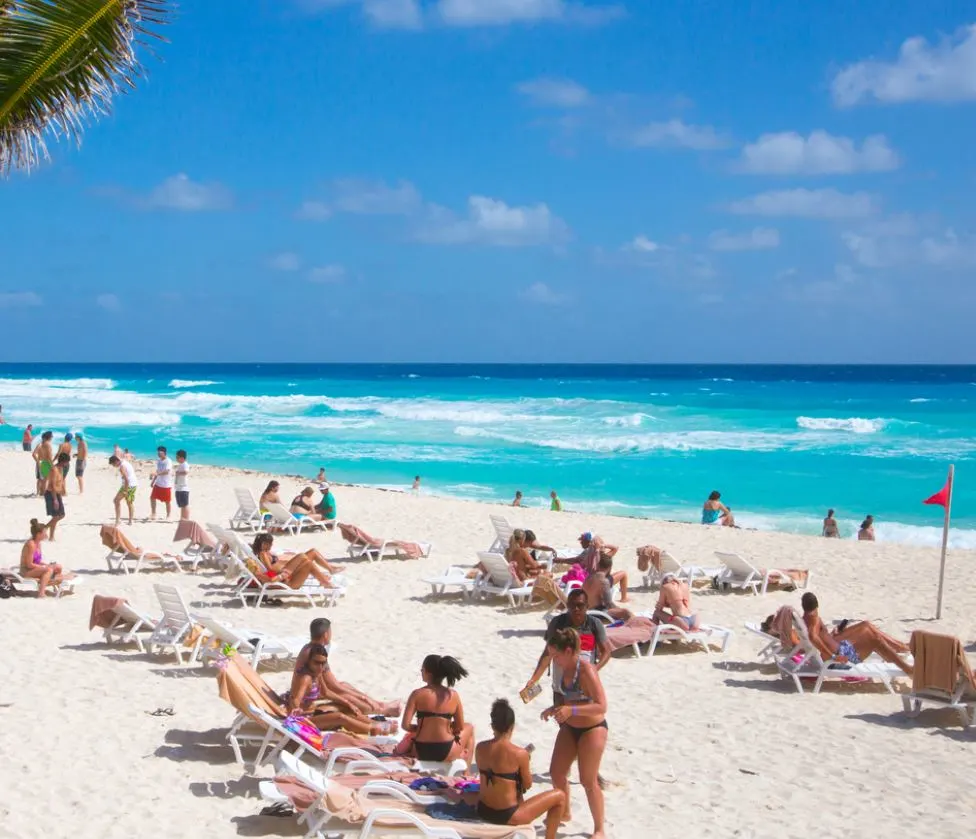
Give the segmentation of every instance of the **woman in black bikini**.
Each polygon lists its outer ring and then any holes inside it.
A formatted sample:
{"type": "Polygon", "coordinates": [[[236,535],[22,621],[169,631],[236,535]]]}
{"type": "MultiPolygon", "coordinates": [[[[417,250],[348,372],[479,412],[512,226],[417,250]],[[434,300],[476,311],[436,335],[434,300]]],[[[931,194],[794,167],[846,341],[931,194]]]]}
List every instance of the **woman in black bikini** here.
{"type": "Polygon", "coordinates": [[[315,520],[322,520],[322,515],[316,512],[313,500],[315,490],[311,487],[306,487],[301,493],[292,500],[289,512],[315,520]]]}
{"type": "Polygon", "coordinates": [[[421,670],[421,675],[426,685],[413,691],[408,698],[403,717],[403,730],[413,732],[413,753],[419,760],[442,762],[452,761],[460,758],[470,765],[474,748],[474,731],[472,726],[464,722],[463,709],[460,697],[452,687],[468,673],[457,660],[449,656],[428,655],[424,660],[421,670]],[[418,722],[412,722],[415,715],[418,722]]]}
{"type": "Polygon", "coordinates": [[[545,839],[554,839],[566,802],[564,792],[555,789],[524,799],[524,792],[532,786],[532,775],[529,765],[530,754],[527,750],[512,743],[515,715],[509,703],[503,699],[497,699],[491,708],[491,727],[494,734],[493,739],[477,744],[476,761],[480,774],[480,789],[477,810],[479,818],[492,824],[509,825],[529,825],[547,812],[545,839]]]}
{"type": "Polygon", "coordinates": [[[550,774],[554,788],[563,792],[566,800],[563,821],[570,820],[569,772],[574,761],[578,761],[580,781],[585,790],[594,823],[591,839],[605,839],[604,824],[604,797],[598,781],[600,765],[608,737],[608,727],[606,721],[607,699],[596,668],[588,661],[581,659],[579,637],[574,629],[569,628],[556,631],[548,643],[549,656],[563,673],[561,688],[564,704],[551,707],[542,712],[542,720],[555,719],[559,726],[550,766],[550,774]]]}

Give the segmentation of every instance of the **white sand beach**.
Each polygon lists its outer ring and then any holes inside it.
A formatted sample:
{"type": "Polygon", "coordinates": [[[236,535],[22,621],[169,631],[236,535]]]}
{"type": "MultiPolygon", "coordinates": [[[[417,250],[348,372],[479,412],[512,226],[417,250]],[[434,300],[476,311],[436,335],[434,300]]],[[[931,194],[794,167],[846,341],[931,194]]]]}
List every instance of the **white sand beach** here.
{"type": "MultiPolygon", "coordinates": [[[[548,544],[571,547],[582,530],[593,530],[621,548],[615,568],[627,568],[638,585],[634,548],[648,543],[666,547],[681,559],[712,565],[715,549],[737,550],[760,566],[810,568],[824,618],[868,618],[904,641],[915,627],[956,633],[968,646],[976,637],[976,555],[956,550],[949,555],[945,617],[934,623],[938,551],[899,544],[873,544],[483,504],[335,485],[340,520],[358,524],[374,535],[433,542],[432,555],[419,561],[348,562],[349,594],[330,610],[293,606],[246,610],[222,594],[214,570],[194,574],[152,571],[128,576],[107,571],[97,529],[110,520],[117,477],[104,457],[91,457],[84,497],[70,478],[66,517],[44,557],[75,571],[81,580],[76,593],[57,600],[20,597],[0,601],[3,653],[0,687],[0,766],[4,766],[0,835],[14,837],[208,836],[301,836],[296,820],[263,816],[257,781],[236,764],[224,736],[235,712],[218,697],[213,671],[108,645],[87,626],[92,594],[120,595],[149,612],[158,612],[151,586],[160,580],[180,586],[192,608],[283,636],[305,635],[312,617],[328,616],[334,624],[336,674],[379,697],[403,697],[420,684],[419,665],[428,652],[455,654],[471,673],[458,687],[479,737],[487,737],[489,704],[497,697],[509,697],[517,713],[515,740],[537,745],[532,766],[543,789],[556,725],[538,720],[547,693],[526,708],[517,698],[542,649],[542,610],[512,612],[500,602],[469,603],[454,595],[431,600],[421,577],[453,564],[471,565],[493,539],[488,513],[504,513],[513,524],[531,527],[548,544]],[[172,707],[174,716],[150,717],[149,711],[172,707]]],[[[934,709],[908,722],[898,700],[877,684],[829,683],[818,696],[800,694],[755,657],[761,642],[743,629],[743,621],[758,621],[784,604],[800,605],[798,593],[722,594],[708,590],[694,596],[704,621],[732,628],[736,635],[725,654],[663,649],[650,659],[615,658],[602,672],[609,699],[610,738],[603,764],[609,836],[755,837],[969,835],[973,819],[976,733],[962,729],[955,714],[934,709]]],[[[43,518],[43,501],[33,497],[33,464],[25,452],[0,451],[0,567],[15,566],[32,517],[43,518]]],[[[191,479],[193,519],[225,523],[235,508],[232,487],[245,485],[257,495],[270,476],[194,465],[191,479]]],[[[142,547],[171,549],[175,524],[138,521],[129,534],[142,547]]],[[[278,537],[276,544],[291,548],[317,547],[330,558],[345,554],[338,533],[278,537]]],[[[591,826],[586,801],[573,775],[573,819],[560,836],[587,836],[591,826]]],[[[148,467],[141,465],[137,515],[148,516],[148,467]]],[[[651,609],[657,594],[636,589],[633,609],[651,609]]],[[[285,687],[291,673],[267,671],[270,684],[285,687]]],[[[301,487],[297,479],[282,478],[282,498],[301,487]]]]}

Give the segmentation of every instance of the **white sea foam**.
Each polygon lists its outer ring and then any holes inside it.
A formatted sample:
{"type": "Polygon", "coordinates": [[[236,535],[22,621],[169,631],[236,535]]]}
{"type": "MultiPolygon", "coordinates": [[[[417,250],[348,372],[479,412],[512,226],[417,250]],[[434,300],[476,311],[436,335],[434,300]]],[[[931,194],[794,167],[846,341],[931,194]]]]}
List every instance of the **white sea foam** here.
{"type": "Polygon", "coordinates": [[[220,381],[206,380],[195,380],[173,379],[168,384],[169,387],[178,389],[187,388],[192,388],[222,384],[220,381]]]}
{"type": "Polygon", "coordinates": [[[927,398],[914,398],[909,401],[912,403],[926,403],[934,401],[934,400],[927,398]]]}
{"type": "Polygon", "coordinates": [[[111,389],[118,385],[114,380],[101,378],[54,379],[48,378],[30,378],[26,379],[10,378],[0,378],[0,391],[15,389],[53,388],[66,389],[111,389]]]}
{"type": "Polygon", "coordinates": [[[808,430],[823,431],[845,431],[862,434],[874,433],[882,430],[893,420],[882,418],[876,418],[870,419],[857,417],[849,418],[819,418],[800,416],[796,418],[797,426],[808,430]]]}
{"type": "Polygon", "coordinates": [[[620,416],[604,417],[601,421],[607,425],[625,427],[640,427],[645,419],[654,420],[654,416],[643,413],[635,413],[625,416],[620,416]]]}

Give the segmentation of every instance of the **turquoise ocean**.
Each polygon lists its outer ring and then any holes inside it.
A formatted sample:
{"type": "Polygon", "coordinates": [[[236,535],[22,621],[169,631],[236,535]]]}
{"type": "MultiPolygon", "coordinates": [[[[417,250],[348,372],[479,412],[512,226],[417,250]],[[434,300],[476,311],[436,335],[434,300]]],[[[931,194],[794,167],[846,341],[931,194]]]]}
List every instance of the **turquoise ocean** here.
{"type": "Polygon", "coordinates": [[[876,516],[879,540],[937,545],[941,534],[942,508],[922,506],[921,500],[942,487],[950,461],[957,465],[951,544],[976,548],[976,367],[947,366],[369,365],[7,364],[0,366],[0,402],[8,426],[0,426],[0,441],[18,444],[24,425],[33,422],[35,430],[84,431],[94,451],[107,451],[116,443],[148,458],[159,444],[189,450],[191,462],[312,475],[323,466],[332,481],[404,488],[420,473],[425,493],[507,503],[519,489],[530,506],[547,504],[549,489],[556,488],[568,509],[696,522],[703,499],[716,488],[744,527],[817,534],[827,507],[834,507],[847,537],[867,512],[876,516]]]}

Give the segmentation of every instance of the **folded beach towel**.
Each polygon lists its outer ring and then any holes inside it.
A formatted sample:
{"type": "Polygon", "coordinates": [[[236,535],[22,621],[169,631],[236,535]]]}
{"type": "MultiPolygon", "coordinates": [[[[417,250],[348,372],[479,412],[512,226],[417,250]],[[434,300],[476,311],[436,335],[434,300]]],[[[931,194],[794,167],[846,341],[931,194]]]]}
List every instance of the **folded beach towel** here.
{"type": "Polygon", "coordinates": [[[636,549],[638,569],[642,572],[647,572],[652,565],[659,573],[661,570],[661,559],[662,549],[653,545],[647,545],[636,549]]]}
{"type": "Polygon", "coordinates": [[[191,520],[179,520],[173,540],[175,542],[189,540],[192,545],[196,545],[213,550],[217,548],[217,543],[213,536],[196,522],[191,520]]]}
{"type": "Polygon", "coordinates": [[[968,682],[972,691],[976,691],[976,683],[971,667],[960,640],[953,636],[917,630],[912,633],[910,644],[910,650],[914,658],[913,679],[913,691],[937,690],[949,694],[954,691],[960,677],[968,682]]]}
{"type": "Polygon", "coordinates": [[[607,639],[612,651],[629,647],[636,643],[645,643],[650,641],[656,628],[656,624],[652,619],[642,616],[635,616],[626,621],[622,626],[607,628],[606,633],[607,639]]]}
{"type": "Polygon", "coordinates": [[[792,606],[782,606],[776,612],[770,626],[769,634],[779,638],[781,643],[785,648],[790,649],[798,643],[794,629],[795,621],[803,621],[792,606]]]}
{"type": "Polygon", "coordinates": [[[90,631],[96,627],[105,628],[109,627],[113,622],[115,618],[115,611],[116,607],[127,602],[124,598],[112,596],[94,595],[92,605],[89,626],[90,631]]]}

